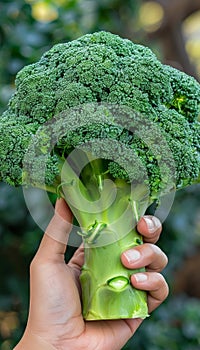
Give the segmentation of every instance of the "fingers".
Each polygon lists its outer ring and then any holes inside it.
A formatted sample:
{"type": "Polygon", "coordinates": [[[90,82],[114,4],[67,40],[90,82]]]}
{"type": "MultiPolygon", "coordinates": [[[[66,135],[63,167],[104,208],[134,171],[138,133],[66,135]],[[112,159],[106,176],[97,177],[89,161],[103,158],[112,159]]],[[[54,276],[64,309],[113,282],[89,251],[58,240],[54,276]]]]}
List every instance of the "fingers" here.
{"type": "Polygon", "coordinates": [[[144,241],[150,243],[156,243],[158,240],[162,230],[162,225],[158,218],[150,215],[144,215],[139,221],[137,225],[137,228],[138,232],[142,234],[144,238],[144,241]]]}
{"type": "Polygon", "coordinates": [[[133,286],[138,289],[146,291],[149,291],[148,296],[148,303],[149,313],[150,313],[160,305],[167,297],[169,293],[169,288],[164,278],[160,273],[154,272],[146,272],[144,273],[137,273],[131,276],[131,281],[133,286]]]}
{"type": "MultiPolygon", "coordinates": [[[[122,253],[121,260],[124,266],[129,269],[136,269],[146,267],[146,272],[135,273],[131,277],[131,282],[134,287],[138,289],[148,291],[148,301],[149,313],[151,312],[163,302],[166,298],[168,296],[169,290],[168,286],[164,278],[160,273],[165,267],[167,265],[168,259],[164,252],[158,247],[153,244],[149,243],[145,243],[142,245],[136,246],[122,253]]],[[[149,230],[144,221],[140,221],[140,227],[141,231],[145,231],[146,236],[150,235],[149,230]]],[[[154,241],[161,232],[161,225],[160,228],[156,228],[154,238],[151,240],[154,241]]]]}
{"type": "Polygon", "coordinates": [[[76,251],[70,260],[68,264],[70,266],[78,270],[79,272],[82,267],[84,263],[84,249],[83,242],[76,251]]]}
{"type": "Polygon", "coordinates": [[[146,270],[149,271],[159,272],[163,270],[166,266],[168,262],[168,259],[164,252],[158,247],[152,244],[148,243],[144,243],[143,245],[140,245],[126,251],[122,253],[121,258],[123,265],[129,269],[136,269],[144,267],[146,267],[146,270]]]}
{"type": "Polygon", "coordinates": [[[48,226],[44,235],[37,253],[37,257],[41,256],[43,260],[46,259],[57,260],[61,258],[63,259],[63,256],[66,250],[67,241],[68,241],[69,234],[71,230],[72,214],[66,203],[63,198],[56,201],[55,213],[51,221],[48,226]]]}

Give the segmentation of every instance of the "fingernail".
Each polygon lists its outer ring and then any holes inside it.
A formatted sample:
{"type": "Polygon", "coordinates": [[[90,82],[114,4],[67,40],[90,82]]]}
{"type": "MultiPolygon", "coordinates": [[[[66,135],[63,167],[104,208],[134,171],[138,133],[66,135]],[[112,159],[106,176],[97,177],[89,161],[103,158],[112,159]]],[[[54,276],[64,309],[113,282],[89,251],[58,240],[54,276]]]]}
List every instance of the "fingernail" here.
{"type": "Polygon", "coordinates": [[[152,217],[144,216],[143,219],[144,219],[148,229],[150,233],[154,233],[157,229],[161,227],[161,223],[160,223],[159,219],[155,218],[157,217],[152,217]]]}
{"type": "Polygon", "coordinates": [[[124,253],[124,254],[126,258],[129,263],[135,262],[136,260],[140,259],[141,255],[139,251],[135,249],[131,249],[133,250],[128,250],[125,252],[124,253]]]}
{"type": "Polygon", "coordinates": [[[147,280],[147,275],[142,273],[138,273],[134,275],[135,278],[137,282],[143,282],[147,280]]]}

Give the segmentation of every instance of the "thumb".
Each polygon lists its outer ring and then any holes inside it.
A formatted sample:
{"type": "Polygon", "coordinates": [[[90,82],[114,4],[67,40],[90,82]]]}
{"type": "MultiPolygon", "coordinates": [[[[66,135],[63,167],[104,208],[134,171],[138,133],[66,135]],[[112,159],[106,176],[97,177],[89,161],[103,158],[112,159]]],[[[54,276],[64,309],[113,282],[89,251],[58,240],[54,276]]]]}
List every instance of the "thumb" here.
{"type": "Polygon", "coordinates": [[[59,198],[61,199],[57,199],[55,207],[55,214],[59,216],[64,220],[69,223],[73,222],[72,221],[72,213],[69,207],[66,202],[63,198],[59,198]]]}
{"type": "Polygon", "coordinates": [[[73,216],[65,200],[61,198],[57,200],[55,208],[55,212],[53,217],[50,222],[46,230],[39,247],[38,254],[42,254],[43,258],[47,258],[54,259],[55,256],[62,255],[65,253],[68,240],[69,236],[72,226],[72,220],[73,216]]]}

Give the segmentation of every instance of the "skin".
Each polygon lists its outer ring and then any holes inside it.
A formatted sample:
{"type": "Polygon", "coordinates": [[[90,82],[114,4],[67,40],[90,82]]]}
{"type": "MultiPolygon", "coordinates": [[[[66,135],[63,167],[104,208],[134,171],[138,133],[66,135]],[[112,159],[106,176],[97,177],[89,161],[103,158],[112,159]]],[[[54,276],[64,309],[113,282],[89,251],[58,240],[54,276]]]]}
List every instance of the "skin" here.
{"type": "MultiPolygon", "coordinates": [[[[139,319],[99,321],[89,321],[85,322],[82,317],[81,310],[79,277],[84,258],[83,246],[79,247],[67,265],[65,262],[64,255],[67,248],[66,245],[45,234],[42,240],[39,248],[31,264],[30,271],[30,304],[29,315],[26,330],[20,342],[15,348],[15,350],[25,350],[29,344],[33,345],[33,337],[37,337],[47,343],[55,349],[60,350],[85,350],[120,350],[133,335],[143,320],[139,319]]],[[[150,313],[160,305],[168,295],[168,287],[166,281],[160,273],[167,263],[167,257],[158,247],[154,245],[158,240],[162,230],[161,224],[157,218],[149,216],[142,217],[137,226],[138,231],[143,235],[145,243],[132,249],[122,254],[121,261],[128,269],[146,267],[146,272],[136,274],[131,277],[131,283],[136,288],[148,291],[148,307],[150,313]]],[[[56,205],[56,213],[66,221],[66,237],[69,233],[70,229],[69,224],[72,220],[72,215],[64,200],[60,199],[56,205]]],[[[56,226],[56,232],[62,229],[58,222],[56,226]]],[[[37,346],[38,350],[43,350],[43,346],[37,346]]]]}

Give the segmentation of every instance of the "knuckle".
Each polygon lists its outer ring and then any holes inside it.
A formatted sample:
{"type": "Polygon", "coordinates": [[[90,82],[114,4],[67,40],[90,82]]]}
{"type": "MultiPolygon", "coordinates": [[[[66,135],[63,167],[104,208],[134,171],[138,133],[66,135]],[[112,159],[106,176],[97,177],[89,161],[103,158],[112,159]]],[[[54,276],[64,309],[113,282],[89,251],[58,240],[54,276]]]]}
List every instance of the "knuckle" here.
{"type": "Polygon", "coordinates": [[[159,273],[157,273],[158,289],[161,289],[162,291],[162,299],[164,300],[168,297],[169,293],[169,287],[163,275],[159,273]]]}
{"type": "Polygon", "coordinates": [[[162,251],[157,245],[153,244],[150,244],[149,242],[149,246],[152,252],[152,255],[156,255],[154,254],[158,255],[162,255],[162,251]]]}
{"type": "Polygon", "coordinates": [[[168,263],[168,259],[167,255],[163,252],[162,251],[163,257],[163,268],[165,268],[166,267],[168,263]]]}
{"type": "Polygon", "coordinates": [[[30,275],[31,274],[35,271],[37,263],[36,260],[36,258],[34,257],[31,262],[29,267],[30,271],[30,275]]]}
{"type": "Polygon", "coordinates": [[[36,254],[32,260],[30,264],[30,274],[36,273],[41,267],[42,263],[43,263],[40,257],[36,254]]]}
{"type": "Polygon", "coordinates": [[[166,282],[164,277],[161,273],[157,273],[157,278],[159,285],[159,287],[163,286],[166,282]]]}
{"type": "Polygon", "coordinates": [[[169,287],[167,283],[166,284],[165,289],[164,300],[168,297],[169,293],[169,287]]]}
{"type": "Polygon", "coordinates": [[[35,255],[30,264],[30,272],[31,272],[37,269],[38,267],[39,262],[38,261],[37,256],[35,255]]]}
{"type": "Polygon", "coordinates": [[[156,217],[154,216],[153,215],[152,220],[154,224],[155,230],[155,234],[160,235],[160,234],[162,230],[162,225],[161,221],[156,217]]]}
{"type": "Polygon", "coordinates": [[[154,261],[154,270],[158,271],[162,271],[166,266],[168,263],[168,258],[166,254],[156,245],[152,244],[150,244],[151,253],[151,257],[152,261],[154,261]],[[157,263],[156,265],[155,263],[156,261],[157,263]]]}

